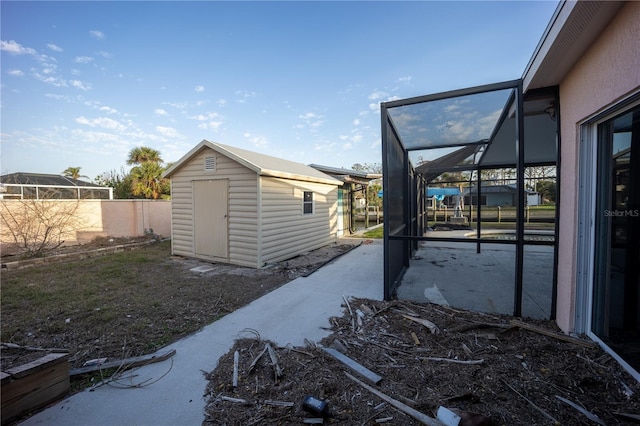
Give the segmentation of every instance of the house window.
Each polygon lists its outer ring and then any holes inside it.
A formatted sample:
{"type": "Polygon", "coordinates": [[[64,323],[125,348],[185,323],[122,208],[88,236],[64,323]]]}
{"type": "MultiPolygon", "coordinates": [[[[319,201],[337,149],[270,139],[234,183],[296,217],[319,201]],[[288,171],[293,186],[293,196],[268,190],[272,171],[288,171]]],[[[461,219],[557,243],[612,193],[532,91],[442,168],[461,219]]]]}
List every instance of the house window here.
{"type": "Polygon", "coordinates": [[[313,192],[309,191],[304,191],[303,198],[303,214],[312,214],[314,209],[313,208],[313,192]]]}
{"type": "Polygon", "coordinates": [[[211,172],[216,171],[216,157],[212,156],[210,157],[205,157],[204,162],[204,168],[206,172],[211,172]]]}

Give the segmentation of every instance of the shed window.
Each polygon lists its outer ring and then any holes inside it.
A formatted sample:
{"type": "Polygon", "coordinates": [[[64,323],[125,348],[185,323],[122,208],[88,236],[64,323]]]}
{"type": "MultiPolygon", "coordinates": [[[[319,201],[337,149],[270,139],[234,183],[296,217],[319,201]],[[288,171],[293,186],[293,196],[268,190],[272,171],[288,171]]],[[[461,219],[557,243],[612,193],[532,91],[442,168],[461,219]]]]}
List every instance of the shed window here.
{"type": "Polygon", "coordinates": [[[216,169],[216,157],[212,156],[210,157],[205,157],[204,162],[204,167],[205,171],[215,171],[216,169]]]}
{"type": "Polygon", "coordinates": [[[303,214],[312,214],[313,212],[313,192],[309,191],[304,191],[303,200],[303,214]]]}

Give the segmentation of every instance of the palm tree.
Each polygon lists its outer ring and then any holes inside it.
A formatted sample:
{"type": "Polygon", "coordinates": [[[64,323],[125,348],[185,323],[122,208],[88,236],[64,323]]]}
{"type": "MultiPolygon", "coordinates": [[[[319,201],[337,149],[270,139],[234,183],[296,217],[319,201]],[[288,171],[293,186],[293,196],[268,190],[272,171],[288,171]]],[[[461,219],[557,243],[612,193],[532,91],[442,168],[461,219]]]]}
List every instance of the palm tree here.
{"type": "Polygon", "coordinates": [[[135,196],[141,196],[148,199],[157,199],[162,197],[163,193],[163,184],[164,179],[161,178],[163,169],[159,164],[151,162],[145,162],[138,166],[132,168],[130,174],[132,178],[132,194],[135,196]]]}
{"type": "Polygon", "coordinates": [[[88,176],[80,174],[81,167],[69,167],[62,172],[63,176],[68,177],[74,179],[79,179],[82,177],[88,178],[88,176]]]}
{"type": "Polygon", "coordinates": [[[162,165],[163,161],[158,150],[147,147],[138,147],[131,150],[127,162],[130,165],[135,165],[130,172],[132,180],[131,190],[133,195],[149,199],[156,199],[169,196],[169,190],[168,179],[162,179],[162,174],[165,169],[162,165]]]}
{"type": "Polygon", "coordinates": [[[152,148],[146,147],[137,147],[130,150],[128,161],[127,159],[127,164],[132,165],[140,165],[148,162],[158,164],[164,162],[160,156],[160,152],[152,148]]]}

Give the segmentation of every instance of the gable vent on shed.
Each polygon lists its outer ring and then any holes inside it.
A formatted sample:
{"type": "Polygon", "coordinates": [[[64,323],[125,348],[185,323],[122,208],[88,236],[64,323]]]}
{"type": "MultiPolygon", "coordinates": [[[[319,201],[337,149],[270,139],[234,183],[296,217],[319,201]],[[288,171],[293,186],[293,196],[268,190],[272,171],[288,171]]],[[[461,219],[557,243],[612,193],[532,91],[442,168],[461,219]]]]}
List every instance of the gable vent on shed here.
{"type": "Polygon", "coordinates": [[[216,169],[216,157],[210,156],[212,157],[205,157],[204,162],[204,170],[207,171],[215,171],[216,169]]]}

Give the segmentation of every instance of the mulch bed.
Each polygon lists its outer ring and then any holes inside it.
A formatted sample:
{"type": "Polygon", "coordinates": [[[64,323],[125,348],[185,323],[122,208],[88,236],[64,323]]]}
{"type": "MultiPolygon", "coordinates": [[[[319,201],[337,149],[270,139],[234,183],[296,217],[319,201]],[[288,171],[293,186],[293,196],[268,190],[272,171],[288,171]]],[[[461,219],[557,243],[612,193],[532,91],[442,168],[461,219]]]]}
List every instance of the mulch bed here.
{"type": "Polygon", "coordinates": [[[634,424],[632,417],[640,414],[639,384],[605,352],[587,340],[564,341],[554,322],[525,320],[522,324],[553,333],[549,335],[512,325],[512,317],[457,310],[449,307],[400,301],[385,302],[352,298],[342,317],[332,319],[332,335],[317,344],[311,342],[305,347],[278,347],[276,343],[262,341],[258,338],[238,340],[209,375],[204,425],[299,424],[321,417],[303,408],[304,397],[311,396],[327,403],[329,414],[323,423],[356,425],[377,424],[412,425],[422,423],[345,375],[350,374],[387,396],[427,416],[434,417],[441,406],[467,416],[460,425],[580,425],[597,424],[596,418],[603,424],[634,424]],[[321,347],[336,348],[354,361],[381,376],[382,380],[375,386],[324,351],[321,347]],[[282,374],[276,378],[274,362],[264,349],[268,343],[272,347],[282,374]],[[233,387],[234,354],[238,351],[238,387],[233,387]],[[437,326],[436,333],[414,319],[427,319],[437,326]]]}

